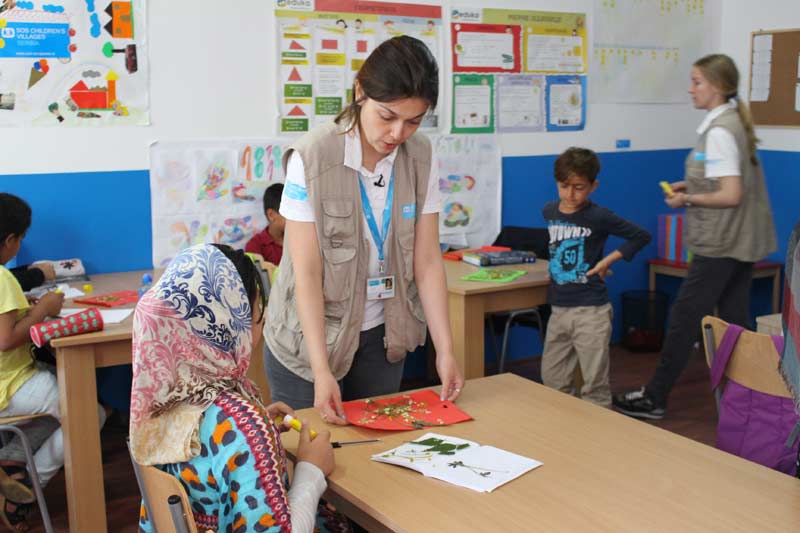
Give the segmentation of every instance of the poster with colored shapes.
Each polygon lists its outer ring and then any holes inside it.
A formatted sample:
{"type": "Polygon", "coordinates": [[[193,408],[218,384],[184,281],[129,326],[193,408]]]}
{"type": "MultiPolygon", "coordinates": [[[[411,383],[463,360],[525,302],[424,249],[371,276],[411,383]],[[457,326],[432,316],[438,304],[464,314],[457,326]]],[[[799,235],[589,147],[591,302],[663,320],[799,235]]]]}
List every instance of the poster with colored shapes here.
{"type": "Polygon", "coordinates": [[[584,129],[586,112],[586,76],[547,76],[546,95],[547,123],[547,131],[572,131],[584,129]]]}
{"type": "Polygon", "coordinates": [[[514,72],[519,73],[521,68],[520,53],[520,26],[461,23],[453,23],[451,32],[452,38],[452,63],[454,72],[514,72]]]}
{"type": "Polygon", "coordinates": [[[440,242],[451,246],[475,248],[492,243],[501,230],[502,182],[502,165],[498,138],[493,135],[448,135],[431,138],[438,164],[439,176],[439,188],[443,197],[443,206],[439,221],[440,242]]]}
{"type": "Polygon", "coordinates": [[[493,9],[482,9],[482,23],[510,25],[521,27],[522,41],[522,73],[584,74],[587,72],[586,21],[586,15],[582,13],[493,9]]]}
{"type": "Polygon", "coordinates": [[[275,139],[218,139],[220,140],[160,142],[153,143],[150,148],[150,177],[153,255],[153,266],[157,268],[166,266],[182,249],[198,243],[223,243],[241,250],[254,234],[264,229],[267,223],[263,210],[263,194],[269,186],[285,181],[282,157],[289,140],[275,139]]]}
{"type": "Polygon", "coordinates": [[[452,133],[494,133],[494,75],[468,74],[455,74],[453,78],[453,108],[452,133]]]}
{"type": "MultiPolygon", "coordinates": [[[[279,132],[289,134],[301,134],[336,117],[352,100],[352,89],[355,75],[373,50],[385,40],[402,35],[411,35],[423,41],[440,65],[443,55],[441,33],[441,7],[437,6],[358,0],[297,0],[290,3],[285,0],[277,0],[275,10],[279,56],[279,132]]],[[[439,128],[438,110],[424,116],[422,127],[429,129],[439,128]]]]}
{"type": "Polygon", "coordinates": [[[496,93],[497,127],[498,132],[535,132],[544,130],[546,114],[545,107],[545,77],[541,75],[496,75],[496,93]]]}
{"type": "Polygon", "coordinates": [[[693,61],[713,51],[712,32],[707,31],[712,23],[712,14],[707,10],[708,0],[594,0],[593,31],[593,60],[591,64],[592,85],[590,95],[593,102],[605,103],[686,103],[686,83],[693,61]]]}
{"type": "Polygon", "coordinates": [[[461,410],[452,402],[441,400],[436,392],[428,389],[407,394],[384,398],[350,401],[342,404],[347,421],[351,424],[372,429],[389,430],[406,430],[421,429],[425,427],[449,425],[465,421],[472,420],[471,416],[461,410]]]}
{"type": "Polygon", "coordinates": [[[31,126],[78,127],[134,125],[149,125],[149,76],[145,0],[118,1],[98,0],[13,1],[5,0],[0,3],[0,126],[31,126]]]}

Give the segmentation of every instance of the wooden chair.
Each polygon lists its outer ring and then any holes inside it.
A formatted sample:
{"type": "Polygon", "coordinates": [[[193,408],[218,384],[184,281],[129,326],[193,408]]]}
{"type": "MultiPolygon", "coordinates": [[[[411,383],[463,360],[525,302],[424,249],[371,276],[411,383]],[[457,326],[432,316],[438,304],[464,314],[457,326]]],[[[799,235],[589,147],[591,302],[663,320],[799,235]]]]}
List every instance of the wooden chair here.
{"type": "MultiPolygon", "coordinates": [[[[780,357],[770,336],[746,330],[742,332],[732,354],[724,375],[751,389],[781,397],[792,398],[791,394],[779,373],[778,368],[780,357]]],[[[702,321],[705,348],[707,364],[711,367],[716,351],[729,324],[715,316],[705,316],[702,321]]],[[[716,392],[717,406],[719,405],[719,387],[716,392]]]]}
{"type": "Polygon", "coordinates": [[[175,477],[152,466],[139,465],[131,455],[131,460],[148,517],[154,533],[197,533],[197,527],[194,520],[188,496],[181,482],[175,477]]]}
{"type": "Polygon", "coordinates": [[[18,424],[30,421],[37,418],[49,416],[45,414],[32,414],[30,415],[24,415],[0,418],[0,433],[7,432],[14,433],[20,440],[22,444],[26,459],[26,465],[30,473],[30,478],[39,508],[43,523],[44,528],[47,533],[52,533],[53,529],[42,488],[39,481],[39,476],[36,469],[32,450],[28,438],[18,424]]]}
{"type": "MultiPolygon", "coordinates": [[[[252,353],[251,358],[250,365],[247,372],[247,377],[257,385],[261,393],[262,399],[266,405],[271,403],[271,396],[269,384],[266,375],[263,358],[263,345],[264,341],[262,335],[252,353]]],[[[275,268],[275,265],[262,259],[256,263],[258,269],[261,275],[261,279],[265,289],[267,296],[269,296],[269,291],[275,268]]],[[[259,254],[253,254],[260,258],[259,254]]]]}

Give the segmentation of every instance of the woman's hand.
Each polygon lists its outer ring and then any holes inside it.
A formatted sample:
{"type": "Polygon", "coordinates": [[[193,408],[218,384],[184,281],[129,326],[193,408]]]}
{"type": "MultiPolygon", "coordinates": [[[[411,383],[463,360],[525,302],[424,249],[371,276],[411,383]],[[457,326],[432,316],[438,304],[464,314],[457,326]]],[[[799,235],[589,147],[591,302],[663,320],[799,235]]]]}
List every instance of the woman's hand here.
{"type": "Polygon", "coordinates": [[[315,376],[314,387],[315,396],[314,405],[324,422],[340,425],[347,425],[342,404],[341,391],[337,382],[333,375],[329,371],[315,376]]]}
{"type": "Polygon", "coordinates": [[[676,192],[673,196],[665,198],[665,203],[670,207],[674,209],[680,208],[685,206],[686,202],[686,194],[682,192],[676,192]]]}
{"type": "Polygon", "coordinates": [[[670,186],[673,192],[677,193],[678,192],[682,192],[686,190],[686,181],[676,181],[678,182],[674,182],[670,183],[670,186]]]}
{"type": "Polygon", "coordinates": [[[316,437],[312,441],[309,431],[309,423],[303,419],[299,440],[297,455],[297,460],[311,463],[318,467],[326,477],[332,472],[335,466],[335,462],[333,450],[330,440],[330,432],[323,430],[319,431],[316,437]]]}
{"type": "Polygon", "coordinates": [[[459,396],[464,386],[464,379],[458,366],[452,354],[441,354],[436,356],[436,364],[437,372],[442,383],[440,397],[442,400],[455,401],[459,396]]]}

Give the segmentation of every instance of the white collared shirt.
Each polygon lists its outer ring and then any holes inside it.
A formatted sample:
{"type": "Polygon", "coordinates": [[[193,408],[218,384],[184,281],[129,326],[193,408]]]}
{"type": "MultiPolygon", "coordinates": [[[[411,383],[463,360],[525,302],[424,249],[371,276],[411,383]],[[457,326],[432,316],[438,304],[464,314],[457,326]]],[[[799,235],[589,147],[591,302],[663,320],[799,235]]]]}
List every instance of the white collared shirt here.
{"type": "MultiPolygon", "coordinates": [[[[397,154],[397,148],[377,163],[373,172],[368,170],[362,166],[362,150],[358,128],[354,128],[351,133],[345,135],[345,144],[344,165],[360,173],[374,215],[379,227],[382,227],[382,215],[386,202],[389,181],[392,171],[393,164],[397,154]],[[382,186],[376,185],[382,175],[382,186]]],[[[295,151],[290,155],[286,171],[285,186],[281,201],[280,212],[286,219],[301,222],[316,222],[312,206],[308,201],[304,165],[300,155],[295,151]]],[[[438,162],[433,152],[426,198],[421,215],[441,212],[442,196],[438,185],[439,179],[438,162]]],[[[383,302],[379,300],[367,301],[365,305],[365,312],[361,331],[365,331],[384,323],[384,309],[383,302]]],[[[362,215],[363,231],[369,243],[369,252],[368,277],[379,277],[378,251],[365,219],[362,215]]]]}
{"type": "MultiPolygon", "coordinates": [[[[727,129],[720,127],[714,127],[709,130],[706,139],[705,168],[705,177],[709,179],[715,179],[726,176],[741,176],[740,166],[741,162],[738,146],[732,133],[727,129]]],[[[709,111],[697,130],[698,135],[702,135],[709,127],[712,121],[729,108],[736,110],[737,106],[735,99],[731,100],[709,111]]]]}

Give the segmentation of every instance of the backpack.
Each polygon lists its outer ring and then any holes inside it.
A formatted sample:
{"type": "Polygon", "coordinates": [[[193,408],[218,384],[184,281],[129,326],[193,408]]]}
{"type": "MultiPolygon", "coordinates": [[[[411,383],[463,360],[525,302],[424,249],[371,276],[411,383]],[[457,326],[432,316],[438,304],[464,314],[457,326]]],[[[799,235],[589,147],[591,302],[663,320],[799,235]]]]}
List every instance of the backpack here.
{"type": "MultiPolygon", "coordinates": [[[[728,378],[721,392],[717,433],[717,448],[790,475],[796,475],[796,459],[798,455],[798,434],[800,430],[800,418],[795,411],[792,399],[757,391],[728,378]]],[[[743,328],[732,323],[726,330],[714,356],[711,368],[711,390],[716,390],[720,385],[729,361],[743,328]]],[[[784,341],[782,337],[772,336],[778,354],[782,353],[784,341]]]]}

